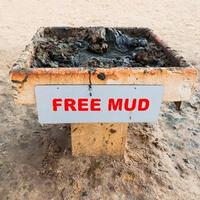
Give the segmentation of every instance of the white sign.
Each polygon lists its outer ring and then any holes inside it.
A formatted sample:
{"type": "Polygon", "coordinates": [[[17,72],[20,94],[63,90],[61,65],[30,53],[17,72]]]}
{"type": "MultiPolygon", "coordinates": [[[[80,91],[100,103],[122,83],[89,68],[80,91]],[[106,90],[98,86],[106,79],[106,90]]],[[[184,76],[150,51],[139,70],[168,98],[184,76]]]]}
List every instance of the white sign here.
{"type": "Polygon", "coordinates": [[[137,85],[93,85],[90,87],[87,85],[43,85],[41,86],[36,86],[35,91],[39,122],[42,123],[66,123],[107,122],[152,122],[157,120],[159,113],[162,100],[163,90],[163,86],[137,85]]]}

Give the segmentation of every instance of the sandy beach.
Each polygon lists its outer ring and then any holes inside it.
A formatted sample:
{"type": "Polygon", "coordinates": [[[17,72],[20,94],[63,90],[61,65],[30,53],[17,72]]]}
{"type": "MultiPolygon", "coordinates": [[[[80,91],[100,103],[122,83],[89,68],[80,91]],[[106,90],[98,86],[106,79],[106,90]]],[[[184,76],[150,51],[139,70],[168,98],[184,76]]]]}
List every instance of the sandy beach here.
{"type": "Polygon", "coordinates": [[[0,199],[23,200],[38,200],[99,199],[164,200],[195,200],[200,199],[200,85],[199,78],[190,102],[183,102],[181,111],[176,111],[174,103],[163,103],[158,122],[152,124],[142,123],[134,123],[129,125],[128,138],[125,155],[125,159],[108,157],[102,158],[72,158],[70,154],[70,129],[68,125],[49,125],[41,126],[38,122],[35,107],[18,105],[15,104],[12,95],[12,87],[8,76],[9,70],[38,28],[44,26],[96,26],[147,27],[152,29],[171,47],[176,50],[192,65],[200,69],[200,1],[194,0],[167,0],[131,1],[103,0],[99,1],[89,0],[69,0],[63,1],[47,0],[0,0],[0,137],[0,199]]]}

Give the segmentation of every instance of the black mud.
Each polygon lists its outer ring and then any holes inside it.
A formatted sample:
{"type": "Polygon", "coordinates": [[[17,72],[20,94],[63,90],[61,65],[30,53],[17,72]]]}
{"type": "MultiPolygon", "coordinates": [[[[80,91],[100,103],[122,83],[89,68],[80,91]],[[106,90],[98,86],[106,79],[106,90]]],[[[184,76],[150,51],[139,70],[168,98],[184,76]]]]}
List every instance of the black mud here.
{"type": "Polygon", "coordinates": [[[67,34],[61,37],[57,37],[52,34],[44,37],[37,38],[37,40],[35,43],[35,56],[31,67],[55,67],[53,68],[62,67],[100,67],[104,68],[125,66],[126,67],[144,67],[148,66],[155,67],[166,67],[172,66],[170,60],[164,52],[162,48],[157,45],[153,42],[144,37],[136,36],[132,36],[127,34],[122,31],[112,28],[89,28],[85,30],[84,34],[78,34],[73,37],[67,35],[67,34]]]}

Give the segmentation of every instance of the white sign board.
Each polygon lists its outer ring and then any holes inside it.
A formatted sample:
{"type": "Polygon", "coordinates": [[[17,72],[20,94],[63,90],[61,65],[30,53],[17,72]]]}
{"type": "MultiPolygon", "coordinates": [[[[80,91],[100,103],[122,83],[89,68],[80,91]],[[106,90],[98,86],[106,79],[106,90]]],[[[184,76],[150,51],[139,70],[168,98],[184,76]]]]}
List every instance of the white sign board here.
{"type": "Polygon", "coordinates": [[[152,122],[157,120],[159,114],[163,93],[163,86],[137,85],[93,85],[90,87],[87,85],[44,85],[40,86],[36,86],[35,91],[36,101],[38,113],[39,121],[41,123],[87,123],[97,122],[95,123],[104,122],[152,122]]]}

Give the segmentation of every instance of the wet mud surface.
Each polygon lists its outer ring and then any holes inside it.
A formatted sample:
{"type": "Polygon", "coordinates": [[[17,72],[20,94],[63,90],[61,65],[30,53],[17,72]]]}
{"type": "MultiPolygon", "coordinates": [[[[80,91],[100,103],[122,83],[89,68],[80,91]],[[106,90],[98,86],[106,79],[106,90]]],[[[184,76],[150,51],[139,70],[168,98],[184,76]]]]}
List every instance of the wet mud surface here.
{"type": "Polygon", "coordinates": [[[55,34],[49,33],[47,29],[45,31],[46,33],[44,37],[36,38],[35,45],[35,55],[31,67],[54,67],[52,68],[61,67],[92,67],[96,68],[98,67],[102,68],[117,67],[125,66],[123,67],[148,67],[146,66],[155,67],[166,67],[174,66],[170,60],[164,52],[162,48],[147,38],[143,36],[135,36],[114,28],[86,28],[85,30],[81,31],[74,35],[70,35],[66,33],[66,35],[62,34],[62,38],[55,34]]]}

